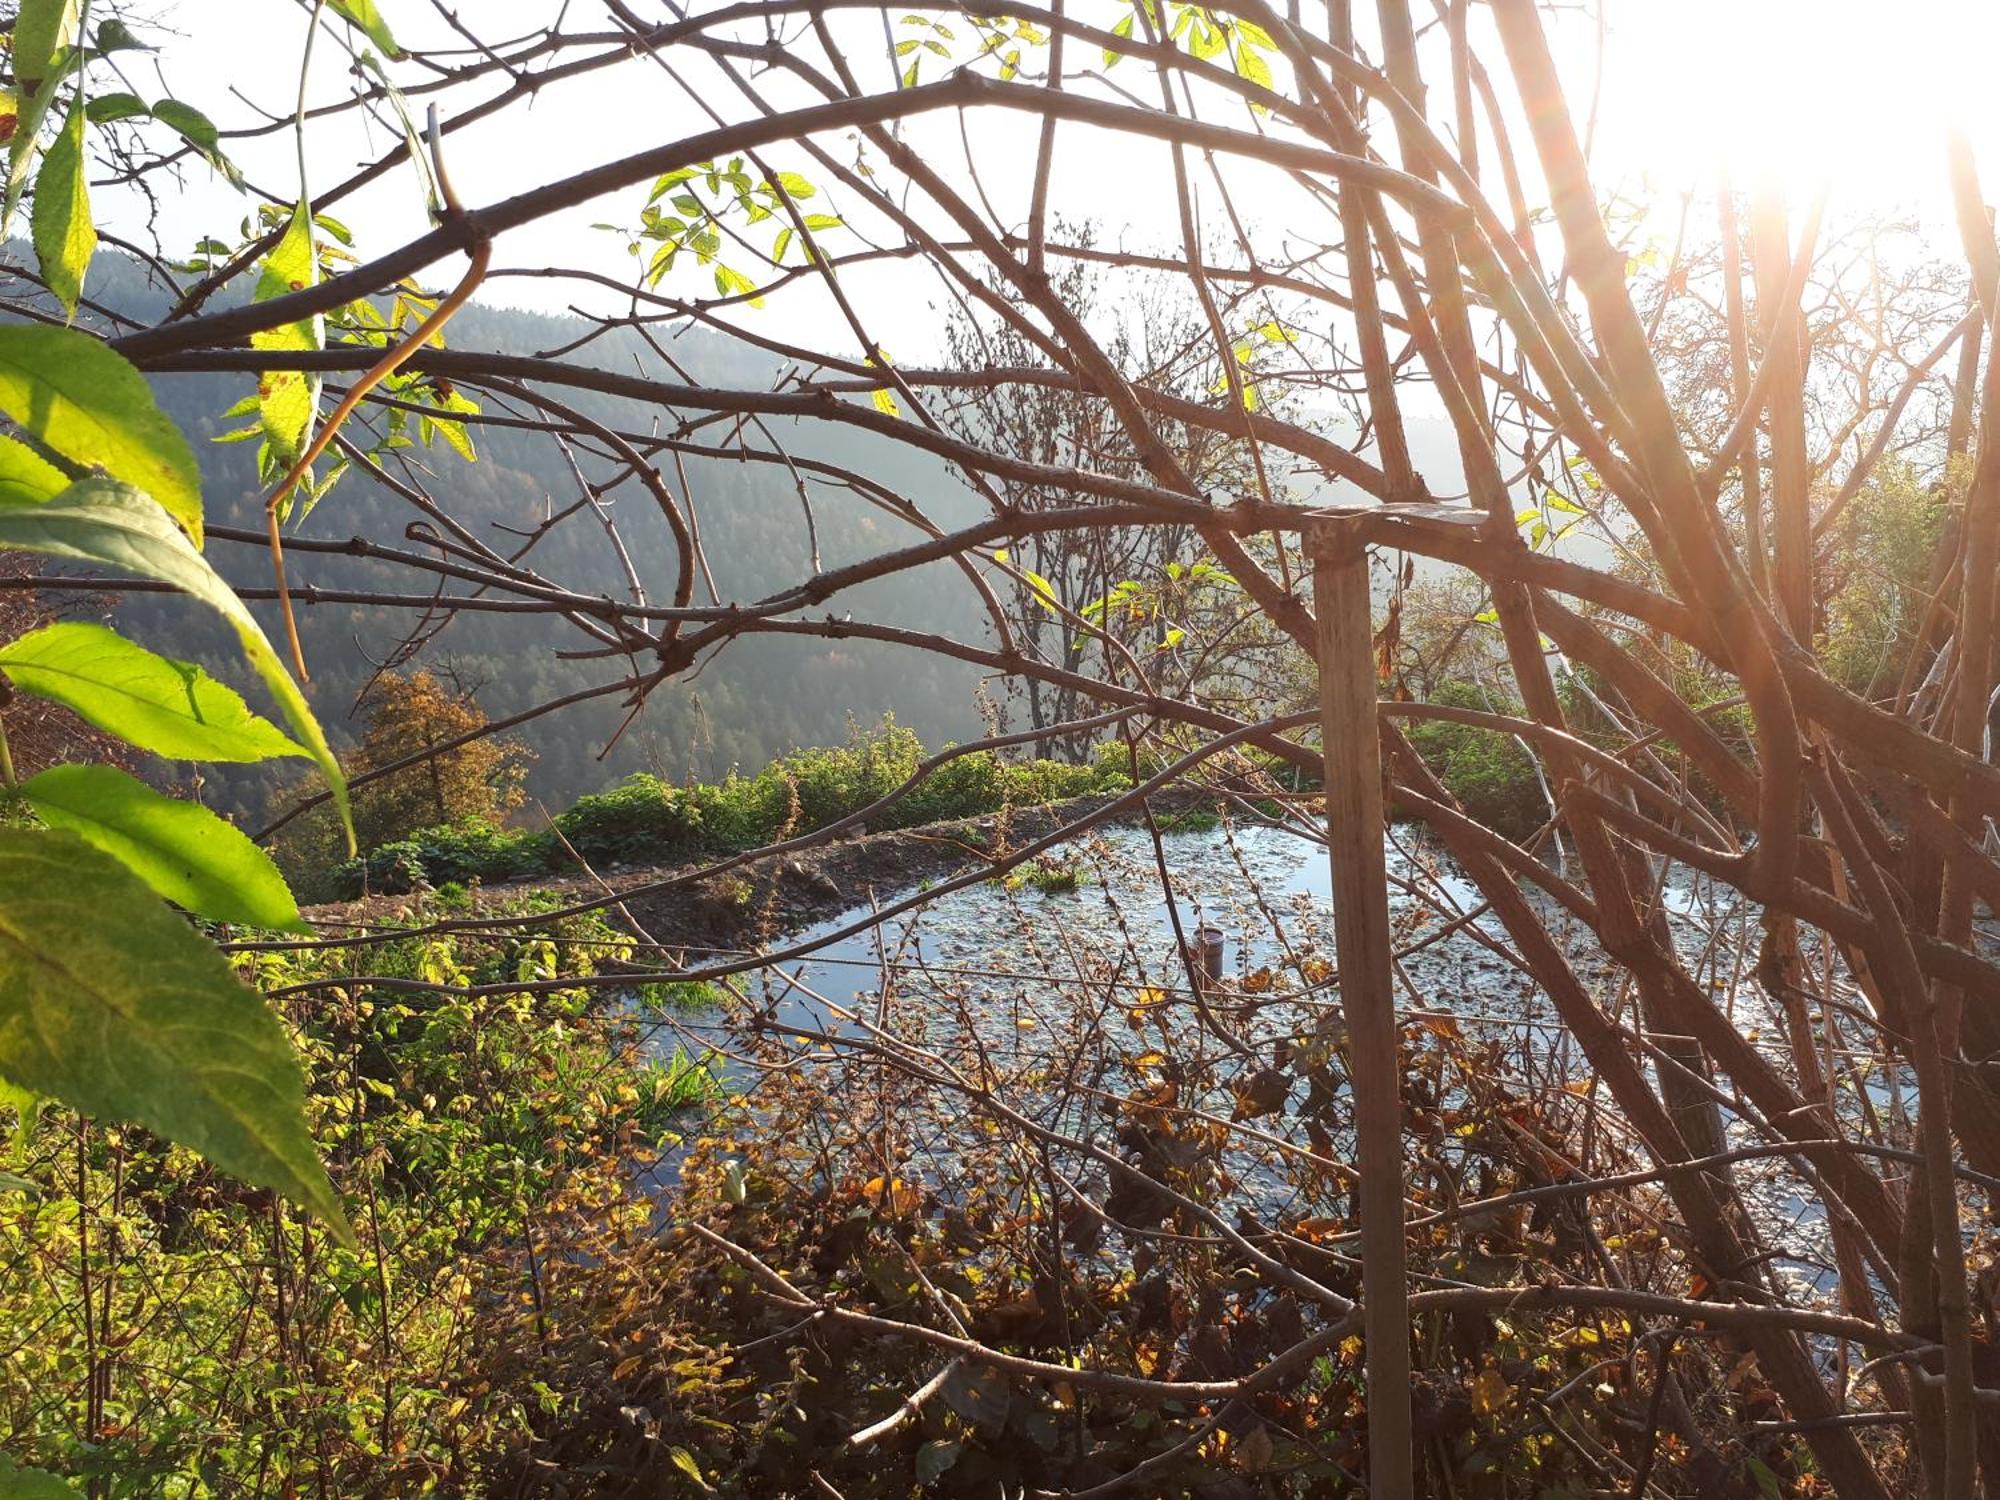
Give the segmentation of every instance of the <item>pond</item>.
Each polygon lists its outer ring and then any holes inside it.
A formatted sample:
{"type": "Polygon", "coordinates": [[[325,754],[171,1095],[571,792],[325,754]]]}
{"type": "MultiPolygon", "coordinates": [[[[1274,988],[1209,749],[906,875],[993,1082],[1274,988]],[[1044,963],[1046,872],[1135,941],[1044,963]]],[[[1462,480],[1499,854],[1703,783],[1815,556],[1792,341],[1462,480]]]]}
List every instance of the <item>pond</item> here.
{"type": "MultiPolygon", "coordinates": [[[[1293,1111],[1311,1103],[1312,1084],[1279,1068],[1298,1049],[1341,1030],[1332,971],[1331,875],[1325,846],[1291,827],[1227,821],[1152,839],[1142,827],[1113,826],[1082,837],[1029,877],[946,892],[920,909],[836,940],[808,958],[763,969],[738,986],[740,1004],[712,1013],[661,1019],[658,1045],[715,1048],[728,1081],[755,1111],[766,1068],[823,1068],[828,1115],[883,1109],[842,1040],[892,1045],[930,1066],[1000,1084],[1038,1126],[1110,1146],[1119,1117],[1108,1101],[1200,1075],[1204,1088],[1177,1101],[1236,1124],[1218,1167],[1233,1209],[1269,1223],[1327,1211],[1326,1184],[1301,1175],[1269,1133],[1297,1135],[1293,1111]],[[1196,995],[1175,934],[1220,933],[1225,949],[1219,977],[1196,995]]],[[[1387,833],[1398,1011],[1424,1035],[1445,1037],[1523,1094],[1565,1090],[1615,1138],[1623,1129],[1545,995],[1510,957],[1505,933],[1446,855],[1410,827],[1387,833]]],[[[1759,912],[1722,887],[1678,872],[1658,895],[1688,968],[1783,1071],[1790,1070],[1766,996],[1754,978],[1759,912]]],[[[1807,1187],[1780,1160],[1745,1163],[1740,1172],[1764,1237],[1801,1291],[1831,1284],[1831,1258],[1822,1213],[1807,1187]]],[[[967,1168],[959,1155],[964,1099],[915,1125],[907,1099],[898,1116],[909,1171],[946,1193],[967,1168]]],[[[1603,1008],[1629,1022],[1635,1001],[1626,979],[1568,912],[1541,898],[1536,906],[1603,1008]]],[[[789,946],[841,931],[867,915],[867,904],[786,941],[789,946]]],[[[1446,1072],[1433,1106],[1448,1113],[1468,1086],[1446,1072]]],[[[1759,1139],[1746,1122],[1730,1120],[1732,1141],[1759,1139]]],[[[1345,1160],[1352,1142],[1335,1129],[1330,1142],[1345,1160]]],[[[663,1187],[675,1177],[671,1153],[656,1174],[663,1187]]],[[[880,890],[871,899],[885,904],[909,892],[880,890]]]]}

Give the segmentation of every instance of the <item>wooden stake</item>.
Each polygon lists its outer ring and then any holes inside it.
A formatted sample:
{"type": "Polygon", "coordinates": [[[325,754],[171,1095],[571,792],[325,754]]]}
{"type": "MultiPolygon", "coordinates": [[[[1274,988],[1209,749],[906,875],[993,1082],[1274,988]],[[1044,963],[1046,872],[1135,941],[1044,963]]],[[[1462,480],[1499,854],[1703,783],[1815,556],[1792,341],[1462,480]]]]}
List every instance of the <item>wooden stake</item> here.
{"type": "Polygon", "coordinates": [[[1404,1232],[1404,1191],[1398,1039],[1392,987],[1376,675],[1367,551],[1353,527],[1332,520],[1308,533],[1307,548],[1313,559],[1328,843],[1331,861],[1340,992],[1347,1026],[1356,1121],[1369,1437],[1370,1500],[1413,1500],[1410,1327],[1404,1232]]]}

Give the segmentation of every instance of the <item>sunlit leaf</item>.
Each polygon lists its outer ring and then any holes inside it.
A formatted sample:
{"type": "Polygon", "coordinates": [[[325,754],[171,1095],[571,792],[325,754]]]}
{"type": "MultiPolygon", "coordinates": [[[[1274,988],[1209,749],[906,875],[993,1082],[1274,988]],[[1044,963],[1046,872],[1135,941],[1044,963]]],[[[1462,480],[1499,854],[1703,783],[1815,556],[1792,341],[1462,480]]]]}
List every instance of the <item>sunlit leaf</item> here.
{"type": "Polygon", "coordinates": [[[158,793],[124,772],[110,766],[72,764],[49,768],[22,784],[22,792],[47,824],[72,831],[120,861],[160,895],[203,917],[261,927],[303,930],[295,900],[271,860],[243,832],[199,804],[158,793]]]}
{"type": "Polygon", "coordinates": [[[175,759],[238,763],[309,754],[268,720],[254,714],[233,689],[211,677],[198,665],[157,655],[99,623],[58,621],[0,647],[0,668],[17,689],[62,704],[96,727],[151,753],[175,759]]]}
{"type": "Polygon", "coordinates": [[[1497,1368],[1489,1366],[1481,1371],[1469,1384],[1472,1407],[1479,1415],[1492,1415],[1504,1409],[1514,1396],[1514,1388],[1497,1368]]]}
{"type": "Polygon", "coordinates": [[[80,8],[79,0],[21,0],[12,31],[11,61],[15,79],[24,92],[35,93],[49,77],[58,54],[76,43],[80,8]]]}
{"type": "Polygon", "coordinates": [[[117,861],[70,832],[0,828],[0,1075],[103,1119],[131,1120],[196,1150],[227,1172],[292,1196],[352,1244],[352,1234],[307,1130],[299,1066],[284,1032],[259,997],[236,980],[222,954],[117,861]]]}
{"type": "Polygon", "coordinates": [[[401,50],[392,33],[373,0],[329,0],[329,8],[365,34],[385,56],[393,59],[401,56],[401,50]]]}
{"type": "Polygon", "coordinates": [[[12,438],[0,436],[0,502],[34,502],[48,499],[65,488],[70,481],[64,474],[24,444],[12,438]]]}
{"type": "Polygon", "coordinates": [[[116,92],[93,98],[87,103],[86,114],[91,123],[106,124],[130,118],[151,115],[151,110],[144,100],[137,95],[125,92],[116,92]]]}
{"type": "Polygon", "coordinates": [[[246,657],[280,706],[287,723],[312,756],[329,785],[352,849],[353,842],[345,779],[313,713],[273,647],[245,605],[176,528],[161,507],[143,493],[112,480],[96,478],[76,482],[58,496],[40,503],[0,505],[0,545],[78,561],[119,574],[135,574],[167,583],[221,613],[234,628],[246,657]]]}
{"type": "Polygon", "coordinates": [[[99,239],[91,215],[84,156],[85,111],[80,102],[73,104],[65,124],[47,150],[37,176],[31,224],[33,244],[42,276],[70,316],[74,316],[82,291],[84,276],[99,239]]]}
{"type": "MultiPolygon", "coordinates": [[[[318,406],[320,379],[297,371],[266,371],[259,375],[258,404],[261,425],[275,452],[286,465],[292,464],[303,450],[318,406]]],[[[318,270],[309,205],[302,199],[292,210],[284,233],[262,266],[253,300],[263,303],[310,287],[316,283],[318,270]]],[[[258,349],[292,352],[316,350],[324,346],[324,321],[314,315],[252,334],[251,343],[258,349]]]]}
{"type": "Polygon", "coordinates": [[[153,497],[200,545],[202,530],[200,479],[194,457],[178,428],[158,407],[140,371],[98,339],[74,330],[34,324],[0,324],[0,410],[54,451],[82,465],[96,467],[153,497]]]}
{"type": "Polygon", "coordinates": [[[670,1460],[678,1470],[705,1492],[714,1492],[703,1476],[698,1463],[685,1447],[674,1446],[669,1449],[670,1460]]]}
{"type": "Polygon", "coordinates": [[[240,188],[244,186],[242,175],[234,164],[221,150],[218,129],[205,114],[191,106],[170,98],[164,98],[155,102],[151,111],[154,117],[174,130],[193,147],[234,185],[240,188]]]}

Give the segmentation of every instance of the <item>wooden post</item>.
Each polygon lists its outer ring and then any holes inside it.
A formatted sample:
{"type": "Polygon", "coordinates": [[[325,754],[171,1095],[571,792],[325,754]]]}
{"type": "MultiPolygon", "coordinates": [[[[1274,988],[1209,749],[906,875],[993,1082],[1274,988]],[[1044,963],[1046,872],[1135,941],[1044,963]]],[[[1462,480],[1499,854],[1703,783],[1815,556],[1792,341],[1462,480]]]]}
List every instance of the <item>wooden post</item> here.
{"type": "Polygon", "coordinates": [[[1404,1232],[1404,1187],[1398,1030],[1393,997],[1384,838],[1384,812],[1367,548],[1352,524],[1330,520],[1307,533],[1307,549],[1313,560],[1328,844],[1331,858],[1339,989],[1347,1026],[1356,1123],[1369,1443],[1369,1500],[1413,1500],[1410,1327],[1404,1232]]]}

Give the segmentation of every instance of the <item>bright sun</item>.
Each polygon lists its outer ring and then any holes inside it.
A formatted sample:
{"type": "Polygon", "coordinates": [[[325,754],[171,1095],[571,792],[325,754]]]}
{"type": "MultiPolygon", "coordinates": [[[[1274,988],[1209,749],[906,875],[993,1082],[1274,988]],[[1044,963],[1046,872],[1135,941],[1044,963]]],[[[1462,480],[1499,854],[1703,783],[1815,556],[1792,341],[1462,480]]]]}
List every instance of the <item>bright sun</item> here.
{"type": "Polygon", "coordinates": [[[1616,175],[1643,174],[1661,188],[1708,188],[1724,169],[1740,184],[1773,172],[1801,193],[1828,179],[1847,209],[1938,202],[1946,192],[1942,146],[1954,112],[1973,140],[1988,188],[2000,183],[2000,111],[1994,108],[1992,62],[2000,53],[2000,7],[1991,0],[1606,0],[1608,27],[1600,132],[1601,164],[1616,175]]]}

